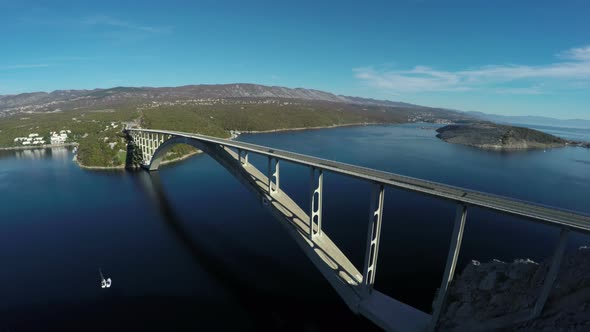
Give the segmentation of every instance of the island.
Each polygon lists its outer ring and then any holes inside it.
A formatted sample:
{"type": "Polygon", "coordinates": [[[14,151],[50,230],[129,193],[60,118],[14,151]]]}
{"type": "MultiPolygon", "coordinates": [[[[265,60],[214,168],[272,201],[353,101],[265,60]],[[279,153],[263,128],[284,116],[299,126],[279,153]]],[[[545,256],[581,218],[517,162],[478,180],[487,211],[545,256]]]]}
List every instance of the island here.
{"type": "Polygon", "coordinates": [[[473,122],[469,123],[449,125],[437,129],[437,137],[442,140],[449,143],[465,145],[483,149],[508,151],[534,149],[546,149],[566,146],[572,142],[546,133],[531,129],[488,122],[473,122]]]}

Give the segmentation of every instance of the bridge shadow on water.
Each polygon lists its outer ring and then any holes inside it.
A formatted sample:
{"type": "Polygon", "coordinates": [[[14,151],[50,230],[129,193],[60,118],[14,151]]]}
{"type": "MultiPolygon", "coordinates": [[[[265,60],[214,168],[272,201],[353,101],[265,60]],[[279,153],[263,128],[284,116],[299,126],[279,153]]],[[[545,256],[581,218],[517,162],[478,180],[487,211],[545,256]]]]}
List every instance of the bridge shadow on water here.
{"type": "Polygon", "coordinates": [[[273,330],[299,331],[360,329],[368,331],[377,329],[371,322],[350,312],[330,286],[312,265],[286,269],[272,260],[272,248],[268,248],[269,256],[260,255],[228,238],[222,229],[202,223],[187,225],[187,218],[197,218],[180,214],[168,196],[157,172],[134,171],[129,173],[141,193],[149,197],[148,201],[158,213],[175,241],[184,249],[190,258],[215,283],[207,283],[205,287],[219,287],[220,297],[201,298],[193,293],[184,296],[169,295],[158,290],[148,290],[139,295],[127,295],[124,289],[118,289],[116,281],[108,292],[102,292],[99,299],[35,305],[16,308],[0,313],[0,331],[145,331],[194,330],[254,330],[258,331],[273,330]],[[299,281],[305,281],[315,277],[317,281],[311,286],[299,281]],[[300,274],[309,272],[309,275],[294,275],[293,270],[300,274]]]}
{"type": "MultiPolygon", "coordinates": [[[[252,252],[243,246],[233,245],[231,240],[215,228],[199,222],[198,232],[190,232],[171,203],[161,182],[158,172],[139,172],[137,175],[143,191],[147,194],[166,224],[194,261],[201,268],[213,279],[222,285],[224,291],[229,294],[235,307],[229,308],[223,303],[210,303],[204,304],[207,309],[206,324],[214,324],[216,329],[264,330],[303,330],[348,328],[377,329],[374,325],[363,318],[353,315],[326,282],[324,288],[317,291],[334,293],[328,304],[323,296],[319,299],[305,294],[305,286],[292,281],[298,278],[268,257],[252,252]],[[246,269],[235,266],[219,255],[218,247],[224,247],[223,253],[228,253],[242,264],[248,264],[246,269]],[[311,312],[319,313],[312,316],[311,312]]],[[[203,326],[201,308],[195,308],[195,314],[187,316],[185,324],[203,326]]],[[[320,272],[314,271],[320,279],[320,272]]]]}

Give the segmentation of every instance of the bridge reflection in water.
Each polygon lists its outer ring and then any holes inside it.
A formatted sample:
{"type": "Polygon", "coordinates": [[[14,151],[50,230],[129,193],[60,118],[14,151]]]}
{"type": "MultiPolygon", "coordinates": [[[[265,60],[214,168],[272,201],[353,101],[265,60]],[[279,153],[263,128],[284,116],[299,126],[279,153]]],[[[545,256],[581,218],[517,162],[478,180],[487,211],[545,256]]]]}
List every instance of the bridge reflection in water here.
{"type": "MultiPolygon", "coordinates": [[[[556,226],[562,229],[561,236],[543,286],[533,309],[498,318],[488,324],[488,328],[499,328],[539,316],[551,290],[561,262],[568,234],[571,230],[585,232],[590,231],[590,216],[510,199],[351,165],[245,143],[193,134],[161,130],[127,129],[130,139],[131,151],[136,151],[140,157],[143,167],[151,171],[157,170],[168,150],[178,144],[189,144],[208,154],[246,186],[284,227],[304,252],[353,312],[364,316],[386,330],[399,331],[423,331],[436,329],[439,316],[444,309],[448,287],[453,279],[469,208],[474,207],[486,209],[556,226]],[[434,305],[432,314],[428,314],[398,301],[374,289],[378,258],[385,186],[402,189],[457,203],[456,217],[444,274],[434,305]],[[367,239],[362,274],[322,230],[323,175],[325,171],[346,175],[372,183],[373,187],[369,209],[367,239]],[[307,214],[280,188],[280,164],[282,160],[310,167],[310,210],[307,214]],[[249,152],[268,157],[268,169],[266,175],[247,161],[249,152]]],[[[163,207],[162,212],[173,215],[169,208],[163,207]]]]}

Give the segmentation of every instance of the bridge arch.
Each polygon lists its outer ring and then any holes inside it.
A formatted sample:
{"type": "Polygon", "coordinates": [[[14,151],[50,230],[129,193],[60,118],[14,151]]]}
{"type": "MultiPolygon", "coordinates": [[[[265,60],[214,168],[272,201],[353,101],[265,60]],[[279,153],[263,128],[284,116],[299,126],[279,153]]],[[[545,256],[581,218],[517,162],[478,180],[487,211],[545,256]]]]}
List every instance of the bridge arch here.
{"type": "MultiPolygon", "coordinates": [[[[266,175],[248,161],[248,152],[259,153],[255,151],[233,146],[236,142],[200,136],[191,137],[185,133],[172,134],[147,130],[130,130],[131,137],[142,154],[144,168],[150,171],[157,171],[168,151],[177,144],[186,144],[200,150],[208,155],[228,171],[251,192],[257,196],[258,202],[274,216],[288,231],[352,311],[357,314],[362,313],[362,303],[372,285],[363,284],[363,276],[338,247],[321,228],[318,216],[321,212],[322,180],[322,169],[312,169],[314,183],[319,181],[318,185],[313,187],[313,210],[309,215],[315,215],[313,223],[308,214],[279,187],[279,158],[269,156],[268,171],[266,175]]],[[[426,321],[428,315],[419,312],[420,320],[426,321]]],[[[381,297],[381,293],[375,291],[374,295],[381,297]]],[[[376,257],[370,261],[376,261],[376,257]]]]}
{"type": "Polygon", "coordinates": [[[211,156],[215,159],[213,155],[214,150],[212,146],[198,140],[185,137],[172,137],[166,140],[161,144],[157,148],[152,155],[146,168],[150,171],[154,171],[158,170],[160,165],[164,159],[167,153],[175,146],[181,144],[185,144],[193,147],[204,152],[211,156]]]}

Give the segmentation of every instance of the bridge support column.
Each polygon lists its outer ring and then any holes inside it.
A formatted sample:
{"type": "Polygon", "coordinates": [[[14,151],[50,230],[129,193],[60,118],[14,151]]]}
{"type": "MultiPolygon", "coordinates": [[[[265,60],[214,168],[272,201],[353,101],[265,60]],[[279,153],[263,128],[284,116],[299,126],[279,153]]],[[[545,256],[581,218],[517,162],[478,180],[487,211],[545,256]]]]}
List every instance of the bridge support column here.
{"type": "Polygon", "coordinates": [[[147,165],[148,165],[151,159],[151,150],[150,141],[151,143],[150,137],[150,133],[146,132],[145,134],[144,132],[144,147],[145,151],[144,164],[147,165]]]}
{"type": "Polygon", "coordinates": [[[313,237],[317,236],[322,235],[322,206],[323,184],[323,170],[311,167],[310,178],[310,212],[309,239],[313,241],[313,237]],[[314,225],[317,224],[317,227],[314,231],[314,225]],[[317,170],[317,182],[316,179],[316,171],[317,170]]]}
{"type": "Polygon", "coordinates": [[[240,149],[238,149],[238,157],[239,161],[242,165],[247,166],[248,164],[248,151],[244,151],[240,149]]]}
{"type": "Polygon", "coordinates": [[[150,159],[151,160],[153,153],[153,133],[148,133],[147,136],[148,155],[148,163],[150,159]]]}
{"type": "Polygon", "coordinates": [[[460,250],[467,214],[467,206],[463,205],[457,207],[452,238],[442,282],[439,290],[437,299],[433,309],[433,314],[432,316],[430,330],[435,330],[436,325],[444,307],[445,302],[448,289],[450,284],[453,279],[460,250]]]}
{"type": "Polygon", "coordinates": [[[147,147],[148,155],[146,159],[149,161],[151,158],[153,154],[153,140],[152,138],[153,134],[151,133],[147,133],[147,147]]]}
{"type": "Polygon", "coordinates": [[[268,181],[269,195],[272,196],[276,195],[279,191],[279,168],[280,160],[275,158],[269,157],[268,162],[268,181]],[[272,169],[273,163],[273,159],[274,161],[274,173],[272,169]],[[275,181],[273,187],[273,182],[272,180],[274,176],[275,181]]]}
{"type": "Polygon", "coordinates": [[[371,293],[374,285],[379,247],[382,220],[384,197],[384,185],[377,184],[373,184],[371,196],[370,210],[367,237],[367,242],[363,273],[363,285],[367,295],[371,293]]]}
{"type": "Polygon", "coordinates": [[[141,148],[142,152],[143,160],[144,165],[148,163],[150,159],[146,160],[147,158],[148,151],[147,153],[146,138],[146,134],[143,132],[141,132],[141,148]]]}
{"type": "Polygon", "coordinates": [[[563,228],[561,231],[559,241],[552,258],[552,262],[550,267],[545,278],[543,288],[542,286],[541,292],[531,315],[531,319],[537,318],[541,313],[551,291],[559,270],[564,253],[567,242],[567,238],[569,234],[569,230],[563,228]]]}

